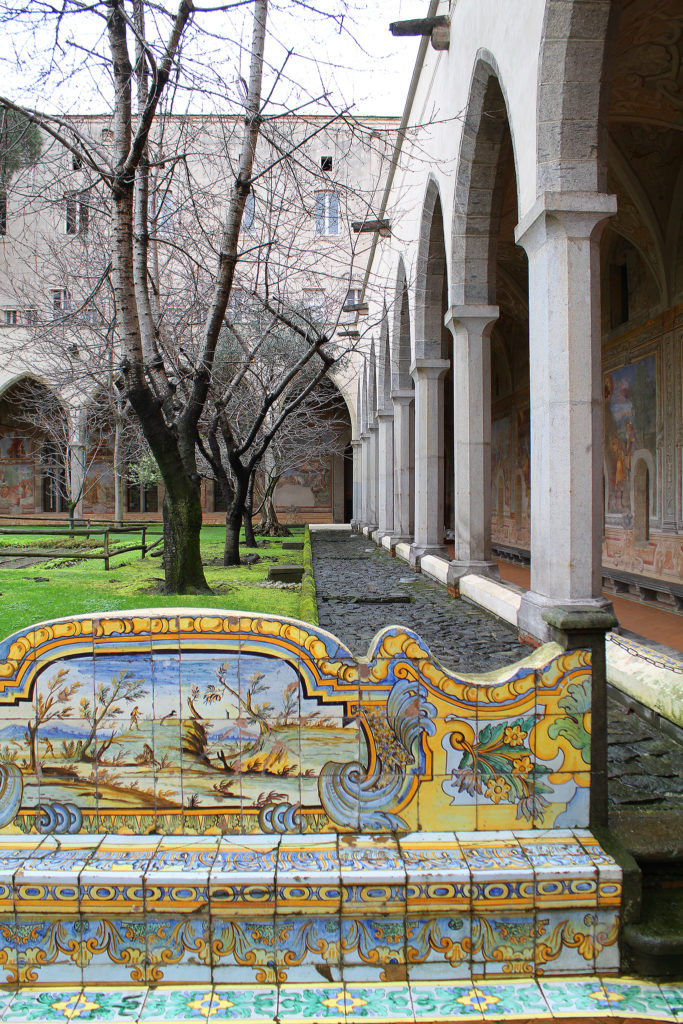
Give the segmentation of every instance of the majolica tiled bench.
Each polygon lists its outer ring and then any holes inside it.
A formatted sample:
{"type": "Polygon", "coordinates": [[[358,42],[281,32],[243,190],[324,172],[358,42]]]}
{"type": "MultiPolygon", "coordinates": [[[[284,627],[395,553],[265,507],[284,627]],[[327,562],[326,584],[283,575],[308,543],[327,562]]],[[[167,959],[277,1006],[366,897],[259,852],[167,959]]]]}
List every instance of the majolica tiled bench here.
{"type": "Polygon", "coordinates": [[[381,980],[609,973],[617,970],[621,871],[589,831],[591,652],[548,645],[516,665],[481,679],[454,676],[435,663],[417,635],[394,626],[378,635],[367,658],[356,658],[333,637],[310,625],[272,617],[165,610],[60,620],[23,630],[0,645],[0,969],[9,984],[291,982],[307,978],[381,980]]]}

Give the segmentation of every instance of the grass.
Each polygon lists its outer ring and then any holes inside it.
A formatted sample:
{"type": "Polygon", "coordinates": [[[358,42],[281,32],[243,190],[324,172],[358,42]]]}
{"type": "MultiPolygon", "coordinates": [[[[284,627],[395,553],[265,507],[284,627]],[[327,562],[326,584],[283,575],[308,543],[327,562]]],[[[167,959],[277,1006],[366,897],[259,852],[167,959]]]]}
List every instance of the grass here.
{"type": "MultiPolygon", "coordinates": [[[[32,623],[69,615],[144,607],[180,606],[217,608],[270,613],[293,617],[300,616],[301,588],[283,589],[267,585],[268,566],[276,562],[301,563],[302,551],[282,550],[282,538],[269,538],[267,547],[257,549],[261,560],[254,564],[231,568],[221,565],[225,530],[220,526],[207,526],[202,529],[201,540],[205,574],[213,594],[189,595],[164,594],[161,558],[151,557],[141,560],[137,552],[112,557],[112,567],[108,573],[100,561],[43,561],[10,569],[0,568],[0,639],[32,623]]],[[[152,544],[162,529],[148,528],[147,543],[152,544]]],[[[292,539],[303,540],[304,527],[292,527],[292,539]]],[[[136,543],[134,534],[125,538],[127,543],[136,543]]],[[[254,552],[242,547],[242,558],[254,552]]],[[[10,541],[13,537],[5,535],[2,540],[10,541]]]]}

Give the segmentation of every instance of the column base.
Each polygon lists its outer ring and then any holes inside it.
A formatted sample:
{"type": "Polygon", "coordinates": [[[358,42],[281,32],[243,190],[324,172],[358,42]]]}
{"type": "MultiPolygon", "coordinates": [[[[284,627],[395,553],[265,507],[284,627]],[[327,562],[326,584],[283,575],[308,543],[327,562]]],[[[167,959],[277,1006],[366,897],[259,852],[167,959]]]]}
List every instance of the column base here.
{"type": "Polygon", "coordinates": [[[463,576],[472,574],[483,576],[497,580],[500,580],[500,574],[497,562],[484,560],[480,561],[475,560],[467,561],[453,560],[449,562],[447,584],[450,592],[452,590],[456,595],[459,591],[459,581],[463,576]]]}
{"type": "Polygon", "coordinates": [[[517,627],[520,640],[536,646],[552,640],[552,631],[550,625],[543,616],[543,612],[551,608],[561,608],[569,612],[574,610],[583,612],[593,610],[597,613],[614,615],[613,607],[610,601],[604,598],[600,598],[576,600],[561,600],[550,598],[532,591],[528,591],[523,594],[517,616],[517,627]]]}
{"type": "Polygon", "coordinates": [[[445,545],[420,545],[413,543],[410,548],[410,556],[409,561],[412,568],[419,572],[420,562],[421,558],[426,555],[432,555],[441,558],[448,559],[448,550],[445,545]]]}

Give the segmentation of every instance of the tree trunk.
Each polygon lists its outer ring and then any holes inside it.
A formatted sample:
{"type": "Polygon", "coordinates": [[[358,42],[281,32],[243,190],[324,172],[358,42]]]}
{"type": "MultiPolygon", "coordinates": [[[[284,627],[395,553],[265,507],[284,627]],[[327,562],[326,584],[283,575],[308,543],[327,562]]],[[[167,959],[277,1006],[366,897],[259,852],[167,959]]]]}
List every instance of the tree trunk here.
{"type": "Polygon", "coordinates": [[[115,422],[113,463],[114,461],[114,512],[115,524],[118,526],[122,525],[123,510],[122,501],[122,480],[121,451],[121,426],[119,417],[117,416],[115,422]]]}
{"type": "Polygon", "coordinates": [[[184,475],[169,488],[169,481],[164,477],[166,488],[163,506],[164,544],[163,562],[165,578],[165,592],[170,593],[209,593],[210,589],[206,581],[201,558],[200,537],[202,514],[199,481],[195,485],[184,475]]]}
{"type": "Polygon", "coordinates": [[[243,519],[245,534],[245,546],[249,548],[253,548],[257,547],[256,539],[254,534],[253,521],[253,498],[255,482],[255,469],[250,477],[243,513],[243,519]]]}
{"type": "Polygon", "coordinates": [[[249,479],[250,474],[248,470],[238,470],[234,462],[232,466],[234,481],[233,498],[226,514],[226,533],[223,562],[224,566],[240,566],[240,556],[239,541],[241,528],[247,496],[249,479]]]}

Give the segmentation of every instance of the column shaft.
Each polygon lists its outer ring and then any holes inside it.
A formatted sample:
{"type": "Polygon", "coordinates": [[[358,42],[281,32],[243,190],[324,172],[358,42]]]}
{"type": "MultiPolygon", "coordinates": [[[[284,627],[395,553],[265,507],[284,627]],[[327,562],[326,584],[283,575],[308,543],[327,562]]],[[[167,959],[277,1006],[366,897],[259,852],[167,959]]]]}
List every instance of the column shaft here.
{"type": "Polygon", "coordinates": [[[447,550],[443,542],[444,526],[444,455],[443,378],[450,365],[447,360],[420,358],[413,363],[410,371],[415,384],[415,536],[411,551],[411,564],[417,564],[424,554],[446,555],[447,550]]]}
{"type": "Polygon", "coordinates": [[[389,411],[380,411],[377,416],[378,422],[378,541],[384,536],[393,532],[394,520],[393,464],[394,454],[393,445],[394,422],[393,413],[389,411]]]}
{"type": "Polygon", "coordinates": [[[413,415],[414,391],[410,389],[393,391],[391,395],[394,412],[394,528],[393,539],[395,543],[412,540],[412,520],[414,501],[414,440],[413,415]]]}
{"type": "Polygon", "coordinates": [[[449,583],[456,587],[459,577],[471,572],[497,576],[499,571],[491,558],[491,372],[490,331],[498,316],[498,307],[457,306],[450,309],[444,321],[453,335],[453,365],[455,509],[455,545],[454,558],[449,568],[449,583]]]}

